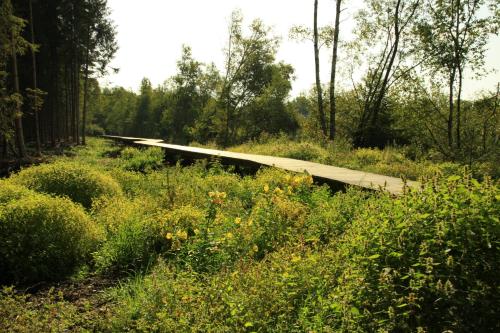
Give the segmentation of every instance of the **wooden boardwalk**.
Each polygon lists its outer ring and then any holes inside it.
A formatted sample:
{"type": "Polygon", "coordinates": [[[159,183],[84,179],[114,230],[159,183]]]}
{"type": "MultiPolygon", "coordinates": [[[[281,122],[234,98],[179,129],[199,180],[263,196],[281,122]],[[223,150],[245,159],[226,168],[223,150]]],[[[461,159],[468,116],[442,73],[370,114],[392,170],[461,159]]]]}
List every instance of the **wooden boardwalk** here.
{"type": "MultiPolygon", "coordinates": [[[[397,195],[401,194],[404,190],[404,183],[400,178],[392,177],[371,173],[343,168],[295,159],[270,156],[241,153],[219,150],[201,148],[163,143],[164,140],[104,135],[103,137],[135,145],[143,146],[160,147],[165,150],[167,155],[178,156],[185,158],[196,159],[203,159],[220,158],[223,162],[238,165],[248,166],[258,168],[262,166],[267,166],[274,167],[289,171],[302,173],[306,172],[318,181],[325,182],[340,188],[350,185],[372,190],[384,189],[392,194],[397,195]]],[[[418,188],[420,183],[412,181],[407,181],[407,186],[413,188],[418,188]]]]}

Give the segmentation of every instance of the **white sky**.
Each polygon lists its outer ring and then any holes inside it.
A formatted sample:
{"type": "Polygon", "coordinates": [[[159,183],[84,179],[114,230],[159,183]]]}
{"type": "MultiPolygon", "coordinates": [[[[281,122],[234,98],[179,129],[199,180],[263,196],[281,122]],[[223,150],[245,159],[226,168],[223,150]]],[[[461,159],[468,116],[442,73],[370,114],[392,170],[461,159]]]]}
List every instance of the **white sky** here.
{"type": "MultiPolygon", "coordinates": [[[[176,73],[176,63],[180,57],[182,43],[191,46],[195,60],[207,63],[214,62],[221,71],[223,67],[223,49],[227,41],[229,17],[233,9],[241,9],[245,19],[244,23],[245,27],[255,18],[260,18],[267,25],[272,27],[275,35],[280,36],[282,41],[277,60],[282,60],[292,65],[295,70],[292,95],[296,95],[311,88],[314,83],[314,60],[312,43],[307,41],[299,43],[288,38],[289,29],[294,25],[312,25],[313,13],[313,0],[180,0],[108,0],[108,4],[112,11],[111,17],[117,26],[119,50],[110,66],[120,68],[119,74],[111,74],[100,80],[101,84],[108,86],[120,86],[137,91],[143,77],[149,78],[155,87],[176,73]]],[[[500,79],[500,36],[495,36],[490,42],[486,60],[488,68],[498,70],[477,81],[466,80],[464,89],[466,97],[471,97],[481,90],[493,90],[500,79]]],[[[341,38],[348,38],[354,26],[352,17],[362,0],[349,0],[345,6],[345,10],[342,14],[341,38]]],[[[319,25],[333,24],[335,0],[322,0],[319,5],[319,25]]],[[[328,82],[330,73],[330,50],[324,49],[322,57],[321,70],[323,83],[328,82]]]]}

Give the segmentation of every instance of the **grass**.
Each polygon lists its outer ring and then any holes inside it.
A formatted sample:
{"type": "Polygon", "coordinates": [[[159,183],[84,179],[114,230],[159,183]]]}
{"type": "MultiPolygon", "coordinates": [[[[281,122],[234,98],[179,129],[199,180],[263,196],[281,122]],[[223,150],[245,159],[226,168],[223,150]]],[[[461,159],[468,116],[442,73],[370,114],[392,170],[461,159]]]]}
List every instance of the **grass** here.
{"type": "MultiPolygon", "coordinates": [[[[413,147],[388,147],[382,150],[366,148],[355,149],[347,142],[339,139],[334,143],[321,143],[309,141],[292,141],[285,136],[273,138],[268,138],[261,141],[247,143],[229,148],[229,150],[236,152],[259,154],[291,158],[315,162],[342,167],[415,180],[422,178],[431,178],[437,174],[445,177],[462,173],[464,166],[458,163],[446,162],[431,156],[433,153],[424,153],[413,147]]],[[[497,179],[500,175],[500,170],[498,166],[492,163],[485,162],[468,165],[469,170],[477,178],[483,178],[486,174],[497,179]]]]}
{"type": "MultiPolygon", "coordinates": [[[[44,283],[42,289],[11,280],[17,287],[5,287],[0,294],[0,331],[27,332],[35,331],[166,332],[264,332],[469,331],[494,332],[500,329],[497,319],[500,296],[497,279],[500,257],[500,192],[496,183],[487,177],[481,182],[472,179],[469,173],[442,173],[425,181],[422,192],[411,191],[398,199],[382,192],[369,193],[353,188],[344,193],[332,193],[328,187],[315,185],[309,176],[288,173],[270,168],[261,170],[255,175],[238,175],[216,163],[201,162],[190,166],[159,166],[161,155],[154,151],[123,149],[101,139],[89,139],[89,146],[72,149],[71,157],[61,157],[54,163],[63,169],[66,162],[112,178],[121,190],[110,195],[91,197],[90,207],[78,209],[103,234],[99,245],[73,275],[58,282],[44,283]],[[101,280],[114,282],[94,287],[101,280]],[[75,289],[82,292],[74,297],[75,289]]],[[[261,153],[268,151],[298,158],[320,159],[344,155],[344,161],[366,166],[390,162],[409,163],[395,151],[355,151],[338,148],[334,153],[311,143],[278,143],[236,148],[261,153]]],[[[0,218],[32,191],[16,187],[14,176],[0,197],[0,218]]],[[[62,199],[48,194],[38,194],[50,202],[62,199]]]]}

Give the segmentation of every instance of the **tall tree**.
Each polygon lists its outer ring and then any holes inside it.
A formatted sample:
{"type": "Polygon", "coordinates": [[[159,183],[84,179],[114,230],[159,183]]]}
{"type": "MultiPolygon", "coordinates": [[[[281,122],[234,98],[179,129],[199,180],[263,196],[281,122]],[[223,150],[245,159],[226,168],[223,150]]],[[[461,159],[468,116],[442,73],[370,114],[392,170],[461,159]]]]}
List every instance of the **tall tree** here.
{"type": "Polygon", "coordinates": [[[327,129],[324,108],[323,99],[323,95],[320,77],[320,72],[319,49],[319,41],[318,18],[318,0],[314,0],[314,17],[313,21],[314,47],[315,71],[315,78],[317,95],[318,107],[319,120],[322,132],[325,137],[327,134],[327,129]]]}
{"type": "Polygon", "coordinates": [[[358,55],[364,52],[370,61],[368,70],[364,80],[364,85],[358,89],[362,103],[362,111],[354,143],[359,146],[383,145],[386,139],[381,135],[379,127],[380,114],[384,107],[383,103],[392,84],[402,77],[401,72],[404,68],[404,62],[409,58],[408,50],[403,42],[409,38],[408,30],[412,25],[416,17],[417,11],[420,5],[420,0],[403,1],[399,0],[368,0],[366,9],[360,12],[357,18],[358,22],[358,40],[364,46],[355,49],[358,55]],[[375,50],[375,54],[372,58],[368,56],[369,49],[375,50]]]}
{"type": "Polygon", "coordinates": [[[226,66],[219,99],[220,107],[223,111],[223,127],[220,132],[222,144],[226,146],[233,142],[237,134],[238,124],[243,111],[265,88],[272,71],[270,66],[274,62],[279,42],[275,36],[270,36],[270,29],[259,20],[254,20],[250,26],[250,34],[246,37],[242,32],[242,17],[240,12],[233,12],[231,20],[229,41],[225,51],[226,66]]]}
{"type": "Polygon", "coordinates": [[[86,144],[86,133],[88,106],[88,102],[89,78],[91,74],[105,74],[107,66],[117,50],[117,44],[115,38],[116,32],[115,28],[109,18],[109,11],[106,0],[87,0],[84,11],[85,39],[85,49],[83,77],[84,82],[82,120],[82,144],[86,144]]]}
{"type": "MultiPolygon", "coordinates": [[[[10,55],[11,65],[11,75],[13,83],[13,93],[3,101],[10,104],[10,108],[13,116],[15,135],[15,140],[19,157],[24,158],[26,154],[22,121],[22,112],[21,107],[23,102],[23,98],[20,91],[17,55],[25,52],[26,48],[30,46],[28,42],[21,36],[22,31],[25,25],[25,21],[18,17],[14,16],[12,4],[10,0],[3,0],[0,12],[3,15],[0,36],[2,43],[2,53],[10,55]]],[[[6,61],[7,57],[3,59],[6,61]]]]}
{"type": "Polygon", "coordinates": [[[31,48],[30,46],[32,61],[32,67],[33,87],[31,91],[32,96],[31,101],[32,110],[34,114],[35,118],[35,137],[36,151],[37,157],[41,155],[40,127],[39,120],[39,111],[41,107],[42,100],[42,92],[38,89],[37,78],[36,53],[35,45],[34,19],[32,0],[28,0],[29,6],[30,38],[31,36],[31,48]]]}
{"type": "Polygon", "coordinates": [[[448,147],[452,150],[455,144],[457,149],[461,148],[461,109],[464,68],[469,68],[474,74],[481,74],[484,67],[484,60],[487,42],[490,35],[498,33],[500,18],[498,14],[500,6],[498,0],[428,0],[425,7],[425,14],[420,21],[416,30],[419,41],[418,47],[421,51],[421,57],[425,65],[435,74],[439,73],[447,77],[448,87],[448,108],[447,127],[448,147]]]}
{"type": "Polygon", "coordinates": [[[334,27],[333,46],[333,50],[331,68],[330,93],[330,126],[329,139],[333,141],[335,139],[336,129],[336,104],[335,87],[337,60],[337,55],[339,39],[340,20],[341,6],[341,0],[336,0],[335,23],[334,27]]]}

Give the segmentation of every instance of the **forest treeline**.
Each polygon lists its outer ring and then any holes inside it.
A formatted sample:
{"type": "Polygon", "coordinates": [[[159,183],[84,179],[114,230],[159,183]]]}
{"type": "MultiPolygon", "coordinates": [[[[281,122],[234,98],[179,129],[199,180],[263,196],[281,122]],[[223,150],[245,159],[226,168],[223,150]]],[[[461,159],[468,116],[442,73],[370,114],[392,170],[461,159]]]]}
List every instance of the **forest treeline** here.
{"type": "Polygon", "coordinates": [[[23,156],[23,129],[25,140],[53,146],[62,143],[85,143],[85,134],[112,134],[161,138],[177,143],[213,143],[225,147],[270,135],[285,133],[291,137],[333,141],[340,137],[359,147],[383,147],[388,144],[412,145],[424,152],[432,152],[444,159],[468,162],[479,160],[498,160],[499,119],[498,110],[498,85],[482,93],[473,100],[463,100],[463,81],[486,74],[485,58],[489,37],[497,35],[500,22],[500,5],[495,0],[367,0],[355,16],[354,39],[342,40],[343,10],[352,4],[348,1],[337,0],[333,26],[318,27],[317,13],[322,10],[319,0],[310,1],[315,10],[310,27],[296,26],[291,28],[290,37],[310,48],[315,60],[316,82],[309,92],[290,99],[294,68],[276,58],[280,40],[264,22],[256,19],[247,26],[240,11],[231,14],[223,68],[195,60],[189,46],[183,46],[175,75],[155,88],[147,78],[142,79],[139,93],[121,87],[101,88],[96,78],[105,73],[116,50],[116,30],[109,18],[106,0],[56,1],[4,1],[2,5],[1,54],[0,58],[1,118],[0,136],[3,154],[14,153],[23,156]],[[320,51],[331,53],[330,82],[320,82],[320,73],[326,69],[320,62],[320,51]],[[348,57],[339,57],[340,52],[348,57]]]}
{"type": "Polygon", "coordinates": [[[75,144],[85,143],[86,125],[93,80],[104,73],[117,48],[115,27],[109,18],[109,10],[106,0],[84,0],[18,1],[2,0],[0,10],[0,140],[3,157],[12,152],[21,158],[26,156],[25,141],[33,142],[35,154],[40,155],[43,145],[54,146],[62,143],[75,144]]]}

